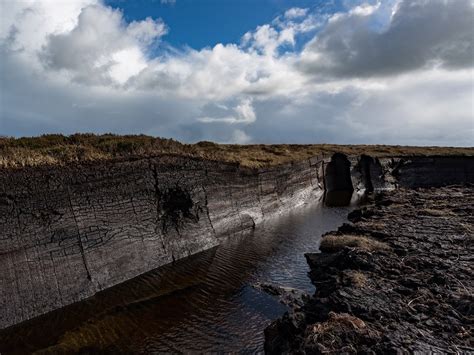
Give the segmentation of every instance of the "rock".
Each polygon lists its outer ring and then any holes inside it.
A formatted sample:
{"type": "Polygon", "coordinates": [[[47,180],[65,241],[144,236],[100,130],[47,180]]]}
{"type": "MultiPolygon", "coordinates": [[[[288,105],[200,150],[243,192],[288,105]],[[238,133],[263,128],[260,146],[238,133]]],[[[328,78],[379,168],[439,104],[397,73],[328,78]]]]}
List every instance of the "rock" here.
{"type": "Polygon", "coordinates": [[[258,283],[253,285],[253,287],[266,293],[270,295],[278,297],[280,303],[284,304],[293,308],[300,307],[304,304],[304,302],[309,296],[306,292],[294,288],[281,286],[268,283],[258,283]]]}

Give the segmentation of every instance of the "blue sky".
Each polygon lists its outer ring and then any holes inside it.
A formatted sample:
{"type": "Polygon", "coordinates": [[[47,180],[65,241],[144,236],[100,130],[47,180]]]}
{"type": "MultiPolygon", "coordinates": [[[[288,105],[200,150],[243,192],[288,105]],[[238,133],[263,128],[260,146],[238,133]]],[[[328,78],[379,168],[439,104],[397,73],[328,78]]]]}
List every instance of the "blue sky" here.
{"type": "Polygon", "coordinates": [[[474,37],[472,23],[474,3],[470,0],[176,0],[0,0],[0,136],[29,136],[50,133],[72,134],[78,132],[140,134],[174,138],[184,142],[208,140],[224,143],[336,143],[473,146],[474,140],[474,37]]]}
{"type": "Polygon", "coordinates": [[[239,42],[241,37],[249,30],[263,24],[270,23],[273,19],[282,14],[287,10],[294,7],[306,8],[327,13],[343,10],[346,6],[342,1],[306,0],[178,0],[174,2],[162,2],[158,0],[136,0],[132,1],[120,0],[107,0],[106,4],[122,10],[127,21],[142,20],[147,17],[162,18],[171,30],[163,40],[176,47],[188,46],[198,49],[208,46],[213,46],[219,43],[234,43],[239,42]]]}

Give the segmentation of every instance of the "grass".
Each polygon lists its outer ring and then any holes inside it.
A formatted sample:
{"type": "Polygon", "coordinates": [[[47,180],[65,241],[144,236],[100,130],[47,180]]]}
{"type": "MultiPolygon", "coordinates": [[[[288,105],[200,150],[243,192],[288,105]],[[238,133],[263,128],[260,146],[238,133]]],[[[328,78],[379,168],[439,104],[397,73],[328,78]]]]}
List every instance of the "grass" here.
{"type": "Polygon", "coordinates": [[[334,330],[345,331],[356,329],[361,329],[366,328],[365,322],[359,318],[345,313],[336,313],[332,311],[328,313],[329,317],[327,321],[320,323],[316,323],[312,329],[314,334],[320,334],[329,332],[333,332],[334,330]]]}
{"type": "Polygon", "coordinates": [[[320,250],[324,252],[336,252],[346,247],[362,249],[362,250],[370,252],[376,251],[389,250],[390,248],[387,244],[365,236],[355,235],[327,235],[323,237],[320,246],[320,250]]]}
{"type": "Polygon", "coordinates": [[[63,165],[75,162],[108,160],[122,158],[153,156],[171,154],[235,163],[248,167],[261,167],[275,165],[307,159],[322,154],[327,155],[339,152],[349,155],[368,154],[377,157],[390,156],[451,155],[474,156],[474,148],[436,147],[419,147],[372,145],[344,145],[322,144],[300,145],[290,144],[268,145],[241,145],[219,144],[208,142],[201,142],[194,144],[184,144],[172,139],[158,138],[142,135],[128,135],[122,136],[110,134],[101,135],[87,134],[76,134],[69,136],[53,134],[36,137],[10,138],[6,137],[0,137],[0,168],[15,168],[27,166],[54,165],[63,165]]]}
{"type": "Polygon", "coordinates": [[[355,345],[360,341],[366,338],[371,339],[379,339],[382,334],[369,328],[365,322],[361,319],[346,313],[341,313],[329,312],[327,321],[318,323],[308,326],[305,332],[306,338],[305,346],[312,345],[311,349],[316,353],[325,353],[329,354],[346,353],[356,353],[355,345]]]}
{"type": "Polygon", "coordinates": [[[360,288],[365,287],[368,281],[367,276],[363,273],[359,271],[353,270],[349,270],[347,273],[348,278],[351,284],[352,285],[358,288],[360,288]]]}

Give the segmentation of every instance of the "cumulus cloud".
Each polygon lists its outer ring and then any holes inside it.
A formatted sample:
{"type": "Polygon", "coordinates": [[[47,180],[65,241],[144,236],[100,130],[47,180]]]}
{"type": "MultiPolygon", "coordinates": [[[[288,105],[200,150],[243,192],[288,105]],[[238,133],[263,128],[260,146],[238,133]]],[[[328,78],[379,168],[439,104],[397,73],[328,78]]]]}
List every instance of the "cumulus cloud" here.
{"type": "Polygon", "coordinates": [[[40,1],[32,0],[23,0],[21,1],[0,1],[0,9],[2,14],[2,18],[0,22],[0,40],[4,46],[6,44],[13,50],[26,52],[31,55],[35,54],[45,43],[49,34],[58,33],[63,33],[71,31],[77,23],[79,14],[84,7],[97,4],[99,0],[85,0],[63,1],[59,7],[57,1],[49,0],[44,0],[40,1]]]}
{"type": "Polygon", "coordinates": [[[301,56],[300,66],[305,72],[320,76],[329,76],[358,77],[392,75],[418,69],[433,67],[443,67],[451,69],[471,67],[474,60],[473,33],[474,4],[469,0],[404,0],[395,3],[390,9],[392,15],[386,28],[380,29],[374,20],[388,9],[380,4],[373,6],[359,6],[346,13],[333,15],[327,25],[313,40],[308,43],[301,56]]]}
{"type": "Polygon", "coordinates": [[[149,18],[143,21],[135,22],[125,25],[120,11],[100,5],[93,5],[83,8],[79,15],[77,25],[69,32],[49,35],[46,43],[43,47],[40,56],[47,69],[66,71],[76,81],[91,84],[111,84],[115,82],[124,83],[131,77],[137,74],[148,65],[144,50],[154,41],[158,39],[166,33],[166,26],[159,20],[153,20],[149,18]]]}
{"type": "Polygon", "coordinates": [[[225,143],[274,142],[312,143],[316,142],[471,145],[474,134],[472,105],[473,47],[472,25],[473,5],[469,0],[392,0],[368,5],[360,2],[343,12],[331,14],[296,8],[289,9],[272,21],[247,32],[239,43],[220,44],[202,49],[169,49],[158,56],[151,56],[152,51],[167,33],[168,26],[157,18],[127,23],[122,13],[98,0],[74,0],[62,2],[60,7],[54,0],[26,0],[19,2],[0,2],[4,21],[0,22],[1,89],[0,116],[0,135],[31,135],[50,132],[72,133],[78,131],[140,133],[172,137],[188,141],[213,140],[225,143]]]}
{"type": "Polygon", "coordinates": [[[186,52],[165,58],[158,58],[150,62],[147,68],[143,70],[128,83],[131,87],[149,91],[159,92],[164,95],[170,95],[186,98],[199,98],[203,100],[212,100],[218,103],[244,95],[260,97],[278,94],[289,94],[300,90],[305,80],[304,76],[292,68],[292,57],[278,58],[258,53],[252,50],[246,51],[234,44],[223,45],[219,44],[214,47],[200,50],[187,50],[186,52]]]}

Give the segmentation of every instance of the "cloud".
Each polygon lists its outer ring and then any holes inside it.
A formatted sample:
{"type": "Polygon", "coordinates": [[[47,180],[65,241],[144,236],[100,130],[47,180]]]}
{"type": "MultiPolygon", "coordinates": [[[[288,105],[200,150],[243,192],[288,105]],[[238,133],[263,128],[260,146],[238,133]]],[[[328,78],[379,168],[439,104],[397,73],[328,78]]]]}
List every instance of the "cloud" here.
{"type": "Polygon", "coordinates": [[[238,129],[233,131],[232,138],[231,142],[238,144],[245,144],[250,142],[251,141],[251,137],[247,135],[244,131],[238,129]]]}
{"type": "Polygon", "coordinates": [[[142,46],[148,46],[161,37],[167,33],[167,28],[161,20],[154,20],[148,17],[144,20],[140,21],[134,21],[129,24],[126,28],[126,33],[132,39],[142,46]]]}
{"type": "MultiPolygon", "coordinates": [[[[222,122],[232,124],[248,124],[252,123],[256,121],[256,115],[254,109],[252,105],[252,99],[248,98],[244,98],[239,104],[234,107],[233,111],[233,115],[221,117],[202,117],[198,118],[198,121],[206,123],[222,122]]],[[[225,111],[229,111],[228,109],[225,111]]]]}
{"type": "Polygon", "coordinates": [[[308,9],[306,8],[299,8],[295,7],[289,9],[284,13],[284,17],[288,19],[293,19],[306,16],[308,9]]]}
{"type": "Polygon", "coordinates": [[[176,0],[160,0],[161,4],[165,4],[174,5],[176,2],[176,0]]]}
{"type": "Polygon", "coordinates": [[[47,38],[46,44],[42,47],[40,57],[47,69],[52,70],[62,70],[71,76],[72,80],[88,84],[100,84],[104,85],[116,83],[124,83],[131,77],[137,74],[147,66],[147,60],[144,49],[166,33],[166,26],[159,20],[146,19],[138,22],[134,21],[127,25],[123,21],[122,12],[100,5],[93,5],[83,8],[79,15],[76,26],[69,32],[57,34],[50,34],[47,38]]]}
{"type": "Polygon", "coordinates": [[[279,49],[283,46],[287,45],[294,46],[296,42],[296,37],[315,30],[322,25],[321,19],[314,14],[306,16],[308,9],[292,8],[285,12],[284,16],[279,16],[273,20],[271,24],[266,24],[259,26],[254,30],[248,32],[242,37],[241,46],[246,49],[268,56],[280,56],[279,49]]]}
{"type": "Polygon", "coordinates": [[[190,49],[180,54],[176,54],[170,57],[161,57],[149,62],[148,66],[135,77],[129,81],[129,87],[142,90],[153,91],[162,95],[178,96],[184,98],[199,98],[203,100],[212,100],[219,103],[234,98],[245,96],[263,97],[268,95],[281,94],[288,95],[292,92],[300,90],[305,80],[302,74],[292,68],[292,57],[276,58],[250,50],[244,50],[234,44],[223,45],[219,44],[212,48],[206,48],[198,51],[190,49]]]}
{"type": "Polygon", "coordinates": [[[359,3],[339,14],[326,14],[304,9],[290,9],[272,21],[247,32],[239,43],[219,44],[201,49],[164,47],[161,42],[169,27],[158,18],[127,23],[122,13],[97,0],[73,0],[62,2],[60,7],[54,0],[27,0],[15,2],[0,2],[4,21],[0,22],[0,56],[2,61],[0,107],[0,135],[33,135],[50,132],[142,133],[172,137],[186,141],[213,140],[221,142],[310,143],[316,142],[471,145],[474,134],[472,106],[473,77],[472,50],[472,35],[468,36],[468,19],[472,14],[472,5],[467,0],[392,0],[368,5],[359,3]]]}
{"type": "Polygon", "coordinates": [[[453,69],[472,67],[474,59],[473,32],[474,4],[469,0],[402,0],[390,6],[359,6],[346,13],[334,15],[323,30],[311,41],[306,46],[301,56],[300,67],[304,72],[321,77],[367,77],[393,75],[419,69],[434,67],[442,67],[453,69]],[[376,23],[377,17],[388,11],[392,12],[387,28],[379,28],[376,23]]]}

